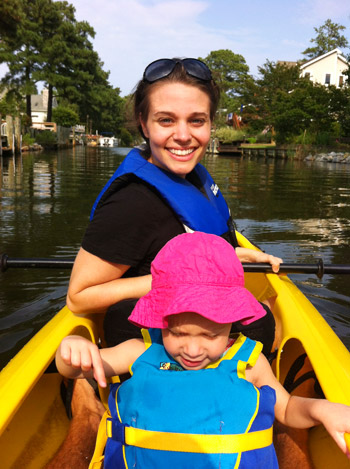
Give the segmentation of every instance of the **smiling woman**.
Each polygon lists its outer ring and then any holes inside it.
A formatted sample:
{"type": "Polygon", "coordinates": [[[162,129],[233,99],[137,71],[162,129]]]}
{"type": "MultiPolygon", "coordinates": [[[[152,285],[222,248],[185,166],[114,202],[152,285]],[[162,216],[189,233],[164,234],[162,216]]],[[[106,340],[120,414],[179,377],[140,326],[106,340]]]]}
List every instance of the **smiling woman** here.
{"type": "Polygon", "coordinates": [[[179,84],[176,87],[164,84],[153,89],[150,97],[151,103],[148,117],[146,121],[141,120],[143,134],[149,139],[154,136],[150,141],[151,156],[148,161],[159,167],[185,178],[203,158],[210,138],[211,123],[209,113],[209,97],[202,91],[191,86],[179,84]]]}
{"type": "MultiPolygon", "coordinates": [[[[161,248],[172,238],[187,231],[199,231],[222,236],[234,246],[241,262],[270,262],[276,271],[282,259],[257,251],[238,247],[233,224],[227,204],[207,170],[199,163],[204,156],[210,136],[211,123],[215,115],[219,99],[219,90],[206,65],[197,59],[160,59],[146,68],[143,78],[139,83],[134,94],[134,115],[140,131],[147,144],[142,148],[135,148],[130,152],[101,192],[94,205],[90,221],[72,271],[66,304],[75,313],[105,313],[105,338],[108,346],[113,346],[129,338],[140,337],[140,330],[129,323],[127,319],[137,300],[147,294],[151,287],[150,265],[161,248]]],[[[264,353],[270,353],[274,337],[274,320],[271,312],[268,308],[263,317],[246,327],[245,333],[265,344],[264,353]]],[[[86,412],[82,412],[79,434],[82,445],[86,446],[84,433],[90,430],[86,423],[86,412]]],[[[80,445],[75,442],[74,448],[65,449],[66,454],[74,451],[79,455],[80,445]]],[[[76,426],[79,417],[74,420],[76,426]]]]}

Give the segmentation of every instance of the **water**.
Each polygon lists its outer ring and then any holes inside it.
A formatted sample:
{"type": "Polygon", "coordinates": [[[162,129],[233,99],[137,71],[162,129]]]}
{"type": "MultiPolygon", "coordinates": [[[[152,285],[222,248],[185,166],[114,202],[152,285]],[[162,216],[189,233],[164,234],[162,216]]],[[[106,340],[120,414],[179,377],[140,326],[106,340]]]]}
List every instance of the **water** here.
{"type": "MultiPolygon", "coordinates": [[[[325,263],[350,264],[349,240],[350,236],[350,165],[323,163],[309,163],[251,157],[222,157],[207,155],[203,162],[214,177],[229,204],[239,230],[266,251],[281,257],[287,262],[312,263],[321,256],[325,263]]],[[[88,221],[90,209],[97,194],[123,159],[128,149],[101,149],[77,147],[66,151],[24,154],[20,157],[0,157],[0,253],[7,253],[9,257],[75,257],[88,221]]],[[[64,305],[69,276],[68,270],[10,269],[0,275],[0,369],[34,333],[64,305]]],[[[350,350],[350,276],[342,275],[335,276],[325,275],[321,281],[314,275],[292,275],[292,279],[322,314],[350,350]]]]}

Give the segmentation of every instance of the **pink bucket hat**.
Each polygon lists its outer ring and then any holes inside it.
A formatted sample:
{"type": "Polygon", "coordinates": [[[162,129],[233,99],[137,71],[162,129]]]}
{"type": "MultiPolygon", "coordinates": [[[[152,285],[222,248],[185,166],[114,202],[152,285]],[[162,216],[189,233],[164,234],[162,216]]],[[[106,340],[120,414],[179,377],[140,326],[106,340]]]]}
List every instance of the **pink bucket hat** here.
{"type": "Polygon", "coordinates": [[[232,246],[221,237],[200,232],[180,234],[169,241],[158,253],[151,265],[152,283],[152,290],[139,300],[129,318],[130,321],[138,326],[148,328],[159,328],[163,329],[167,327],[167,316],[187,312],[195,312],[210,320],[221,324],[240,321],[244,324],[248,324],[264,316],[266,312],[256,299],[244,286],[244,274],[242,266],[232,246]]]}

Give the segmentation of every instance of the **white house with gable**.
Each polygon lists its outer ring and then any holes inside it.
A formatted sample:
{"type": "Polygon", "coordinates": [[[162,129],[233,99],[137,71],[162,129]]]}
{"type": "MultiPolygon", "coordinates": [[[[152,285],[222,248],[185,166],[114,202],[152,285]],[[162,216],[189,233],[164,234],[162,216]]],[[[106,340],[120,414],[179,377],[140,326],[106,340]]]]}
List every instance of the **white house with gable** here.
{"type": "Polygon", "coordinates": [[[301,76],[305,77],[309,77],[312,82],[316,82],[327,86],[332,85],[339,87],[345,83],[346,77],[345,73],[349,66],[349,64],[340,50],[337,48],[311,60],[300,66],[301,76]]]}

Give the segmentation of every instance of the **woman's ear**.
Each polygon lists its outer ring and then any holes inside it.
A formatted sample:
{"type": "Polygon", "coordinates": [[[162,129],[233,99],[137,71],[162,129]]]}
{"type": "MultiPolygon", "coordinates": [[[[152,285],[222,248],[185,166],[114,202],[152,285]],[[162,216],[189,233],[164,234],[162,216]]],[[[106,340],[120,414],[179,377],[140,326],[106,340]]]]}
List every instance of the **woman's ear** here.
{"type": "Polygon", "coordinates": [[[149,138],[149,136],[146,124],[145,123],[142,118],[141,114],[141,112],[139,116],[139,120],[142,130],[143,134],[145,138],[149,138]]]}

